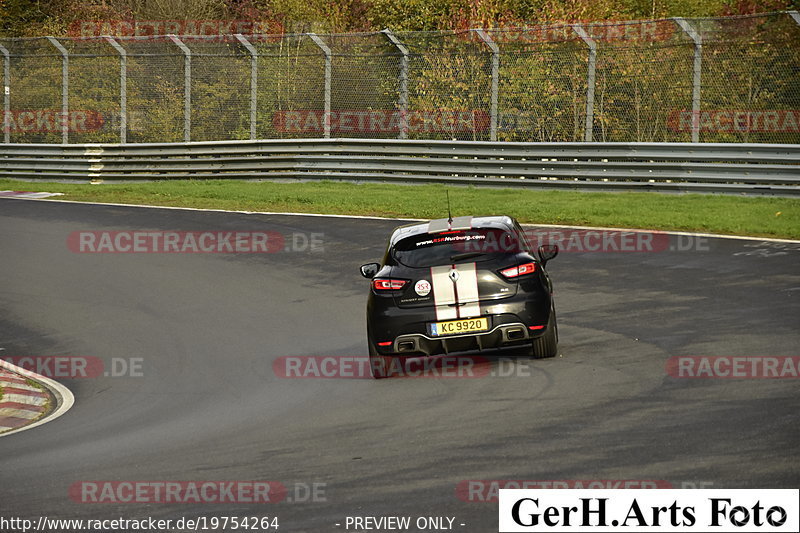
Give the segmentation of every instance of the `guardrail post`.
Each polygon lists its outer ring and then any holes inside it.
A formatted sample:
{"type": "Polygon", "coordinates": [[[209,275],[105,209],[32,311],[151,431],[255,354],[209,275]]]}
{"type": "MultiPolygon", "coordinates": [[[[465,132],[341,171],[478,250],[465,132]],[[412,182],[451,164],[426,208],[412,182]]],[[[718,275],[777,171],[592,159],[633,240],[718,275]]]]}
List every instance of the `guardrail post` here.
{"type": "Polygon", "coordinates": [[[580,25],[571,25],[573,30],[583,41],[588,46],[589,54],[587,64],[587,86],[585,116],[585,123],[584,142],[593,142],[595,88],[596,82],[596,68],[597,46],[596,42],[592,39],[580,25]]]}
{"type": "Polygon", "coordinates": [[[702,41],[701,37],[689,23],[684,19],[680,17],[672,18],[679,26],[692,40],[694,44],[693,78],[692,87],[692,142],[696,143],[699,142],[700,124],[701,95],[702,52],[702,41]]]}
{"type": "Polygon", "coordinates": [[[492,55],[491,82],[490,109],[490,141],[497,141],[498,105],[499,81],[499,47],[483,29],[475,30],[484,43],[488,46],[491,51],[492,55]]]}
{"type": "Polygon", "coordinates": [[[256,139],[257,123],[257,99],[258,77],[258,53],[254,46],[241,34],[234,34],[238,41],[246,48],[250,55],[251,59],[250,90],[250,140],[256,139]]]}
{"type": "Polygon", "coordinates": [[[0,53],[2,53],[4,57],[3,72],[3,99],[3,121],[4,143],[10,143],[10,56],[8,50],[0,43],[0,53]]]}
{"type": "Polygon", "coordinates": [[[102,36],[118,53],[120,57],[120,143],[124,145],[127,141],[127,53],[125,49],[110,36],[102,36]]]}
{"type": "Polygon", "coordinates": [[[68,52],[53,36],[47,36],[48,41],[61,53],[62,57],[62,118],[62,144],[68,144],[69,140],[69,98],[68,94],[69,88],[69,73],[68,52]]]}
{"type": "Polygon", "coordinates": [[[191,134],[191,61],[192,57],[191,50],[175,35],[172,34],[168,36],[176,46],[180,48],[184,55],[184,142],[190,142],[191,134]]]}
{"type": "Polygon", "coordinates": [[[385,29],[381,31],[387,38],[397,49],[402,55],[400,63],[400,71],[398,77],[399,87],[398,106],[400,130],[398,136],[399,139],[406,139],[408,135],[408,78],[409,56],[409,51],[389,29],[385,29]]]}
{"type": "Polygon", "coordinates": [[[314,33],[309,33],[308,35],[312,40],[321,50],[325,56],[324,79],[324,114],[323,118],[324,138],[330,138],[331,128],[331,54],[331,50],[319,36],[314,33]]]}

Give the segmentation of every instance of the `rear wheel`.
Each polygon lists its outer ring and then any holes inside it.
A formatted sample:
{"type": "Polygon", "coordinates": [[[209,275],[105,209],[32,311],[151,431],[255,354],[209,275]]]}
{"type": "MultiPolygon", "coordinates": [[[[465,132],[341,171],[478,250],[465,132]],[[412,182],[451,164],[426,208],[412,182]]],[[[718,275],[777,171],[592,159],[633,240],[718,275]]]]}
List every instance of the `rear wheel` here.
{"type": "Polygon", "coordinates": [[[533,358],[549,358],[554,357],[557,353],[557,344],[558,340],[557,321],[555,310],[552,308],[545,333],[532,341],[531,354],[533,358]]]}
{"type": "Polygon", "coordinates": [[[371,374],[374,379],[381,379],[390,377],[392,367],[394,363],[395,357],[391,356],[382,355],[378,353],[372,340],[368,334],[368,347],[370,370],[371,374]]]}

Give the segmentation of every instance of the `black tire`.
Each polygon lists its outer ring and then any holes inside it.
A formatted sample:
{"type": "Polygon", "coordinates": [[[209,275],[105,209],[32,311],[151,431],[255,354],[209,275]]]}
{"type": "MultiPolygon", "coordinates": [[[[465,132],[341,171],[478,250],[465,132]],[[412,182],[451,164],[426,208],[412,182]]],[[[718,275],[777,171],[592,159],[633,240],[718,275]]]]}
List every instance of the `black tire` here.
{"type": "Polygon", "coordinates": [[[370,371],[373,378],[376,379],[383,379],[391,376],[391,369],[393,366],[395,357],[391,356],[379,355],[371,338],[368,335],[368,347],[370,371]]]}
{"type": "Polygon", "coordinates": [[[557,353],[558,338],[557,321],[555,310],[551,310],[546,330],[544,334],[537,338],[533,339],[531,349],[531,356],[536,359],[543,358],[553,358],[557,353]]]}

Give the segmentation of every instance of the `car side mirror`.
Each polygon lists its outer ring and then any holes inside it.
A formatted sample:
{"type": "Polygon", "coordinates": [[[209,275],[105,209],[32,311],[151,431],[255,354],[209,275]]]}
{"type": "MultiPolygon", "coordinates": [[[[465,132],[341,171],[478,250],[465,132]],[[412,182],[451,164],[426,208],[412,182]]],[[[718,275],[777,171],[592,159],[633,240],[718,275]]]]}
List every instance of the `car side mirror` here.
{"type": "Polygon", "coordinates": [[[538,247],[538,255],[540,263],[545,266],[548,261],[556,257],[559,251],[558,245],[552,244],[546,244],[538,247]]]}
{"type": "Polygon", "coordinates": [[[372,279],[376,275],[380,268],[380,265],[377,263],[368,263],[360,267],[361,275],[368,279],[372,279]]]}

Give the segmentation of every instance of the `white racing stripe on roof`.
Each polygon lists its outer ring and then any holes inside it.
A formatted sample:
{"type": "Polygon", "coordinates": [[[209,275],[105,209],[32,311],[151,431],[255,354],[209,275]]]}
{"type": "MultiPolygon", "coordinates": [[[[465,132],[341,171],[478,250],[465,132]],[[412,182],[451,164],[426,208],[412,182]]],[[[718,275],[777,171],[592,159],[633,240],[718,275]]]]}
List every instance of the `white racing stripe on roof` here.
{"type": "Polygon", "coordinates": [[[473,216],[461,216],[451,219],[434,219],[429,222],[427,230],[428,233],[438,233],[451,230],[462,230],[471,229],[473,216]]]}
{"type": "Polygon", "coordinates": [[[471,229],[473,216],[460,216],[452,219],[450,226],[452,230],[462,230],[471,229]]]}
{"type": "Polygon", "coordinates": [[[429,222],[427,230],[428,233],[437,233],[447,231],[449,227],[448,219],[434,219],[429,222]]]}

